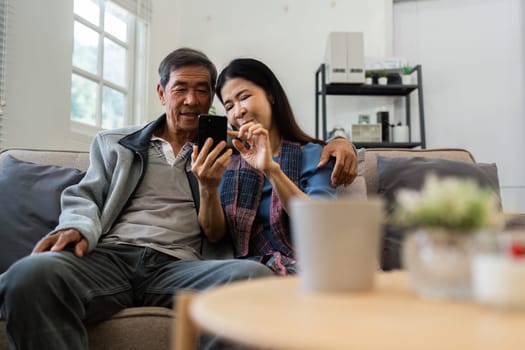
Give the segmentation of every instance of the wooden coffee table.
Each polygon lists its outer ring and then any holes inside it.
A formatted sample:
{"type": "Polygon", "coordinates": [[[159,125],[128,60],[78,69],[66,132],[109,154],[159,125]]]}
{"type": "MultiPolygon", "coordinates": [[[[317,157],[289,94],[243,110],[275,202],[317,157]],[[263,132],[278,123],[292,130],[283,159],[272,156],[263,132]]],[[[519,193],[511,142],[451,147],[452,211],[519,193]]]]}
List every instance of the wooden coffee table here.
{"type": "MultiPolygon", "coordinates": [[[[516,349],[525,346],[525,312],[512,312],[493,309],[467,301],[423,300],[410,288],[406,272],[378,273],[375,291],[366,293],[324,294],[308,294],[301,291],[297,277],[273,277],[252,281],[240,282],[208,291],[194,296],[189,306],[190,323],[202,330],[242,345],[258,348],[283,349],[386,349],[390,350],[431,349],[516,349]]],[[[183,342],[192,332],[177,333],[183,342]]]]}

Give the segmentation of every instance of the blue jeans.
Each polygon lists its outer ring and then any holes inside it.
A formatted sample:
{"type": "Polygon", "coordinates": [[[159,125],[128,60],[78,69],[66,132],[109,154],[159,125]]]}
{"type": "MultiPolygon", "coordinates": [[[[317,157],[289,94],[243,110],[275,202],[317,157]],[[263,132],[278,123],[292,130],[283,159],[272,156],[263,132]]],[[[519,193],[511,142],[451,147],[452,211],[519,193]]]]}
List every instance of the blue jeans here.
{"type": "Polygon", "coordinates": [[[158,306],[171,307],[174,294],[180,290],[201,290],[234,281],[273,275],[270,269],[263,265],[252,261],[238,260],[180,260],[148,248],[124,245],[108,244],[101,244],[90,253],[82,258],[78,258],[70,251],[40,253],[20,260],[10,267],[0,282],[0,307],[5,320],[11,349],[88,349],[87,336],[85,325],[105,320],[124,308],[140,306],[158,306]]]}

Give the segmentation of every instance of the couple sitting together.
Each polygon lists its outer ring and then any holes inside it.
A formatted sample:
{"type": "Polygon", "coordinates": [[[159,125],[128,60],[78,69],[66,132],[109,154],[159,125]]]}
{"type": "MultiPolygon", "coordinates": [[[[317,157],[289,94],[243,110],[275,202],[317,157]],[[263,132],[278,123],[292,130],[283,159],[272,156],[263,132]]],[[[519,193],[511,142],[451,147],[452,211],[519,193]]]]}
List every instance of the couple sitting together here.
{"type": "Polygon", "coordinates": [[[285,93],[277,78],[265,64],[253,59],[235,59],[218,75],[215,66],[202,52],[182,47],[170,53],[159,65],[160,81],[156,90],[166,113],[146,126],[103,131],[96,135],[90,149],[90,165],[83,180],[62,192],[62,210],[58,226],[38,242],[32,254],[14,263],[0,280],[0,311],[6,322],[10,345],[14,349],[88,349],[85,325],[107,319],[124,308],[136,306],[172,306],[173,294],[181,290],[201,290],[233,281],[277,274],[282,275],[297,272],[287,213],[289,199],[294,196],[312,197],[335,195],[335,185],[351,183],[357,174],[357,159],[352,145],[344,139],[338,139],[328,144],[307,135],[298,126],[285,93]],[[198,115],[208,113],[215,92],[225,108],[229,123],[235,128],[234,153],[223,141],[214,148],[210,138],[200,150],[193,142],[197,134],[198,115]],[[232,238],[236,259],[214,260],[202,253],[204,244],[213,250],[214,244],[232,238]]]}

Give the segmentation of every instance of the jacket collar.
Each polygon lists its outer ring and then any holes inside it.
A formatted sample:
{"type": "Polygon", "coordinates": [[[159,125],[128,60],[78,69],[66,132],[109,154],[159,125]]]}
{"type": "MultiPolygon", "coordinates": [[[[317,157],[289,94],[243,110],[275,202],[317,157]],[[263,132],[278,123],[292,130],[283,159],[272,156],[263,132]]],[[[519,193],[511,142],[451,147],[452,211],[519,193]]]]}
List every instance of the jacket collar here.
{"type": "Polygon", "coordinates": [[[119,143],[125,147],[141,154],[147,154],[149,146],[149,143],[154,132],[157,128],[166,123],[166,114],[160,115],[160,117],[144,126],[143,128],[136,131],[120,139],[119,143]]]}

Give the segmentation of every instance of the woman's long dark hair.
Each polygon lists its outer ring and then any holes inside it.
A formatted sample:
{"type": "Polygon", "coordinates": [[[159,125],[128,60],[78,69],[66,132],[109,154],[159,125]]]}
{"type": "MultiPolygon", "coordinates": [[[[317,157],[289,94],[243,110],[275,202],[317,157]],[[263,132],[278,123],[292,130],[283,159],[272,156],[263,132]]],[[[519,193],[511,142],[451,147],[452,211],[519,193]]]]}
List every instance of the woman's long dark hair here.
{"type": "Polygon", "coordinates": [[[288,141],[303,143],[312,142],[325,145],[324,141],[312,137],[305,133],[298,125],[285,92],[274,73],[263,63],[257,60],[248,58],[240,58],[232,61],[223,69],[218,78],[216,88],[216,93],[222,104],[223,102],[221,90],[224,85],[229,79],[240,78],[247,80],[262,88],[273,101],[271,105],[272,119],[276,126],[282,138],[288,141]]]}

